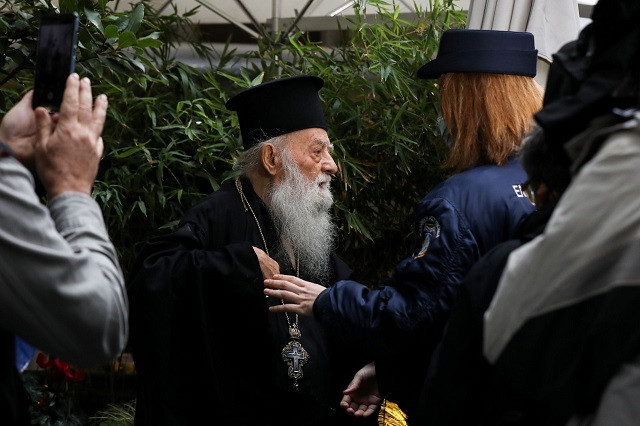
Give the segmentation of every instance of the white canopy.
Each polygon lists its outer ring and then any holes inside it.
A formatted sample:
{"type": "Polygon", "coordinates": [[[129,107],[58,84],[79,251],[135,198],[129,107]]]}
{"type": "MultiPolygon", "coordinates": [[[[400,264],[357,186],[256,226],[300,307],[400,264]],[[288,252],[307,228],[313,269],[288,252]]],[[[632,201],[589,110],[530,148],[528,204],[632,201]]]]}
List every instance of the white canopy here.
{"type": "Polygon", "coordinates": [[[581,27],[578,5],[578,0],[471,0],[466,28],[475,29],[486,29],[520,31],[527,31],[533,33],[539,59],[537,80],[544,88],[549,65],[552,60],[552,54],[566,43],[577,38],[581,27]]]}

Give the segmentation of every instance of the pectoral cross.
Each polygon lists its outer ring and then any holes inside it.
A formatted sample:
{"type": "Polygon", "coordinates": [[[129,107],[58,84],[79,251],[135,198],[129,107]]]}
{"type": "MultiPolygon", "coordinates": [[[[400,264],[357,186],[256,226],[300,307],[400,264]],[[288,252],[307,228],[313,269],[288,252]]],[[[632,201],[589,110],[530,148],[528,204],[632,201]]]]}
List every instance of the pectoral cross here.
{"type": "Polygon", "coordinates": [[[302,366],[308,362],[309,356],[307,352],[298,341],[292,340],[282,349],[282,358],[288,365],[288,376],[294,379],[294,388],[298,388],[298,379],[302,378],[303,376],[302,366]]]}

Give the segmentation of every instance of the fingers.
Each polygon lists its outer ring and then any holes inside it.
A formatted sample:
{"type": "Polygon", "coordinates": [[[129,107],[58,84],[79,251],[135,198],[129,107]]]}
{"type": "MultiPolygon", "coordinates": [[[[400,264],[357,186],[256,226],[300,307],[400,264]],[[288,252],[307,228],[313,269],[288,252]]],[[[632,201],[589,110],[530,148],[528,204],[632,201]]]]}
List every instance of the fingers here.
{"type": "Polygon", "coordinates": [[[77,121],[84,125],[88,125],[94,135],[99,136],[102,132],[106,118],[106,114],[108,103],[107,97],[103,94],[97,97],[94,105],[92,94],[91,81],[86,77],[80,79],[77,73],[73,73],[68,77],[61,107],[60,112],[61,119],[77,117],[77,121]]]}
{"type": "Polygon", "coordinates": [[[375,405],[364,404],[360,404],[352,403],[350,407],[349,408],[353,411],[353,415],[357,417],[367,417],[371,415],[376,409],[375,405]]]}
{"type": "Polygon", "coordinates": [[[370,405],[366,406],[362,413],[362,417],[367,417],[374,413],[377,407],[376,405],[370,405]]]}
{"type": "Polygon", "coordinates": [[[340,406],[344,409],[346,409],[350,407],[352,401],[350,395],[344,395],[340,402],[340,406]]]}
{"type": "Polygon", "coordinates": [[[268,296],[272,296],[283,300],[288,303],[284,305],[272,306],[268,307],[270,312],[288,312],[295,313],[306,316],[313,316],[313,307],[315,300],[320,292],[325,289],[323,286],[305,281],[295,277],[286,275],[274,275],[273,279],[268,279],[264,281],[265,287],[264,294],[268,296]]]}
{"type": "Polygon", "coordinates": [[[76,117],[78,112],[79,102],[79,93],[80,81],[77,73],[73,73],[67,78],[66,87],[63,96],[63,100],[61,105],[60,114],[61,118],[68,117],[76,117]]]}
{"type": "Polygon", "coordinates": [[[25,104],[31,108],[33,95],[33,90],[30,90],[30,91],[26,93],[20,101],[19,103],[24,104],[25,104]]]}
{"type": "Polygon", "coordinates": [[[105,123],[108,104],[107,96],[101,93],[96,99],[93,111],[92,124],[92,128],[95,134],[101,134],[105,123]]]}
{"type": "Polygon", "coordinates": [[[80,84],[78,98],[78,122],[85,124],[92,123],[93,119],[92,110],[92,104],[93,102],[90,81],[86,76],[80,80],[80,84]]]}
{"type": "Polygon", "coordinates": [[[364,414],[368,408],[368,405],[362,404],[358,404],[354,403],[351,408],[354,410],[354,415],[358,417],[363,416],[364,416],[364,414]]]}
{"type": "Polygon", "coordinates": [[[356,374],[352,380],[349,384],[346,389],[343,390],[343,395],[348,396],[352,393],[356,391],[359,387],[361,383],[360,376],[359,378],[358,373],[356,373],[356,374]]]}
{"type": "MultiPolygon", "coordinates": [[[[297,287],[289,282],[282,279],[275,279],[278,278],[295,278],[288,276],[275,274],[269,279],[264,279],[264,284],[267,288],[262,291],[267,296],[279,298],[287,302],[294,303],[299,303],[296,292],[297,287]]],[[[291,312],[289,308],[285,310],[281,309],[270,309],[272,312],[291,312]]]]}
{"type": "Polygon", "coordinates": [[[374,413],[376,409],[375,405],[360,404],[353,402],[346,403],[343,401],[341,401],[340,405],[347,413],[356,417],[367,417],[374,413]]]}
{"type": "Polygon", "coordinates": [[[297,293],[302,289],[304,289],[305,285],[307,282],[297,277],[288,275],[275,274],[272,278],[264,282],[265,286],[273,289],[277,289],[286,290],[290,292],[297,293]]]}
{"type": "MultiPolygon", "coordinates": [[[[292,303],[288,303],[286,304],[282,304],[274,305],[269,307],[269,312],[275,313],[284,312],[292,313],[296,314],[305,315],[305,311],[298,304],[292,303]]],[[[281,299],[286,301],[286,299],[282,298],[281,299]]],[[[273,297],[281,298],[277,296],[273,297]]]]}
{"type": "Polygon", "coordinates": [[[292,292],[294,292],[298,287],[288,281],[278,278],[284,276],[275,274],[272,278],[264,281],[265,286],[271,289],[282,290],[286,290],[292,292]]]}
{"type": "Polygon", "coordinates": [[[60,112],[53,117],[54,128],[60,120],[68,120],[75,121],[86,128],[92,133],[95,151],[98,157],[101,158],[104,151],[104,144],[103,140],[100,136],[104,127],[108,102],[106,95],[103,94],[97,97],[94,105],[90,79],[86,77],[80,79],[77,73],[73,73],[68,77],[61,107],[60,112]]]}
{"type": "Polygon", "coordinates": [[[54,124],[47,110],[42,107],[38,107],[35,111],[36,126],[37,130],[36,145],[41,145],[45,147],[54,128],[54,124]]]}
{"type": "Polygon", "coordinates": [[[305,281],[295,276],[289,275],[281,275],[279,274],[275,276],[274,275],[274,279],[286,282],[294,285],[299,287],[303,287],[305,283],[305,281]]]}
{"type": "MultiPolygon", "coordinates": [[[[300,302],[300,297],[295,293],[290,291],[284,290],[277,290],[269,288],[264,288],[263,293],[268,296],[282,299],[283,301],[295,304],[300,302]]],[[[265,280],[265,284],[266,284],[274,280],[265,280]]]]}
{"type": "Polygon", "coordinates": [[[96,144],[96,152],[98,156],[98,157],[102,158],[102,157],[104,150],[104,143],[102,137],[99,137],[96,144]]]}

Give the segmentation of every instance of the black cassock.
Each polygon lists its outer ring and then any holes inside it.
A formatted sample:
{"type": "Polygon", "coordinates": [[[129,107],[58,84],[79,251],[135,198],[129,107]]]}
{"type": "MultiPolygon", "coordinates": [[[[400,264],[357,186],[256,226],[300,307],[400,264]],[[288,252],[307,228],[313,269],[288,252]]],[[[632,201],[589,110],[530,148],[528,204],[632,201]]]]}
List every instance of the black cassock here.
{"type": "MultiPolygon", "coordinates": [[[[296,391],[281,352],[290,339],[285,315],[269,313],[268,306],[280,300],[265,297],[262,274],[252,246],[266,249],[251,211],[245,211],[237,189],[229,181],[189,211],[175,232],[149,241],[141,250],[127,285],[130,305],[130,345],[137,371],[136,424],[160,425],[197,424],[230,425],[290,425],[376,424],[375,416],[366,421],[348,416],[338,407],[342,391],[366,360],[356,357],[348,342],[329,340],[314,318],[300,317],[301,343],[309,355],[296,391]]],[[[260,224],[269,250],[276,250],[278,241],[273,224],[264,205],[253,191],[249,182],[242,179],[243,191],[260,224]]],[[[332,253],[333,274],[329,283],[351,277],[352,270],[332,253]]],[[[280,262],[281,273],[296,274],[289,262],[280,262]]],[[[300,278],[310,279],[302,268],[300,278]]],[[[295,322],[295,314],[288,314],[290,322],[295,322]]]]}

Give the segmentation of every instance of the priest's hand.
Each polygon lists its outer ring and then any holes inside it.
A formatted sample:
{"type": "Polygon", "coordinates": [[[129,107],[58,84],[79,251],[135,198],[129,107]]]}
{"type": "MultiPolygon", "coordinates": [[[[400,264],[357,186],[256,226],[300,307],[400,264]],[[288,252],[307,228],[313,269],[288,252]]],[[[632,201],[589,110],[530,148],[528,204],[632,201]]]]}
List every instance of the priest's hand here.
{"type": "Polygon", "coordinates": [[[264,251],[254,246],[253,249],[258,259],[263,277],[264,279],[268,279],[279,273],[279,264],[274,260],[264,251]]]}
{"type": "Polygon", "coordinates": [[[363,367],[357,372],[349,385],[343,392],[344,395],[339,405],[348,413],[357,417],[367,417],[376,412],[382,401],[378,388],[375,369],[375,365],[373,362],[363,367]]]}
{"type": "Polygon", "coordinates": [[[324,286],[303,280],[295,276],[283,275],[274,275],[272,279],[266,279],[264,283],[266,287],[264,293],[269,296],[281,299],[287,303],[269,307],[270,312],[289,312],[307,316],[313,316],[313,304],[318,295],[326,289],[324,286]]]}

